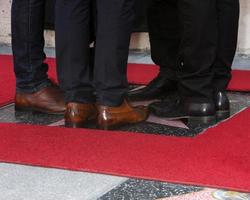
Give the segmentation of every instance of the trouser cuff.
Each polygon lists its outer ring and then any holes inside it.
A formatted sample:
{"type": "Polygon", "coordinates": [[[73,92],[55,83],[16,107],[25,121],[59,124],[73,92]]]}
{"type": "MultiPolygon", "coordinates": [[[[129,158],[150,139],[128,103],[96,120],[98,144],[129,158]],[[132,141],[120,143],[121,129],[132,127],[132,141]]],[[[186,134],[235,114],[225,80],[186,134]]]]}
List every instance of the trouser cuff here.
{"type": "Polygon", "coordinates": [[[160,66],[160,75],[165,77],[170,80],[177,81],[177,78],[176,71],[168,67],[164,66],[160,66]]]}
{"type": "Polygon", "coordinates": [[[52,85],[52,83],[49,79],[45,79],[45,80],[38,82],[40,83],[35,83],[23,84],[19,86],[20,85],[16,85],[16,92],[27,93],[34,93],[44,88],[52,85]]]}
{"type": "Polygon", "coordinates": [[[124,101],[126,92],[112,93],[114,92],[101,92],[103,93],[98,93],[97,102],[100,105],[115,107],[120,106],[124,101]]]}
{"type": "Polygon", "coordinates": [[[73,91],[65,92],[65,102],[67,103],[71,102],[82,103],[95,103],[96,101],[96,97],[93,91],[84,91],[80,90],[82,91],[73,91]]]}

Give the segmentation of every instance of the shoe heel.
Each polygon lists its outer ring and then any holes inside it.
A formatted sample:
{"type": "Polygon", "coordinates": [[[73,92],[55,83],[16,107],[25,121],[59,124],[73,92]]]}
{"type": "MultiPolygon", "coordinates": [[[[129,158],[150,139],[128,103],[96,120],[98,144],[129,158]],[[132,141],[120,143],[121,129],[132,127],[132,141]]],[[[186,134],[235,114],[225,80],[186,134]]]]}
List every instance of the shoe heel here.
{"type": "Polygon", "coordinates": [[[33,108],[23,107],[18,107],[16,106],[14,107],[15,111],[15,116],[18,117],[19,117],[24,114],[32,115],[41,114],[38,112],[31,109],[33,108]]]}
{"type": "Polygon", "coordinates": [[[230,111],[217,111],[216,114],[217,121],[221,121],[226,119],[230,117],[230,111]]]}
{"type": "Polygon", "coordinates": [[[114,130],[120,127],[121,126],[123,125],[121,124],[113,124],[108,121],[99,121],[97,127],[99,128],[97,129],[106,130],[114,130]]]}
{"type": "Polygon", "coordinates": [[[84,128],[85,124],[86,123],[81,123],[71,122],[65,121],[65,127],[68,128],[84,128]]]}
{"type": "Polygon", "coordinates": [[[16,106],[14,107],[16,112],[32,112],[32,109],[28,107],[20,107],[16,106]]]}
{"type": "Polygon", "coordinates": [[[195,125],[208,125],[216,123],[216,116],[205,116],[199,117],[201,116],[197,117],[199,116],[195,117],[197,116],[193,117],[189,117],[188,120],[188,124],[195,125]]]}
{"type": "Polygon", "coordinates": [[[110,130],[110,127],[106,125],[98,125],[98,129],[103,130],[110,130]]]}
{"type": "Polygon", "coordinates": [[[65,113],[63,112],[51,112],[47,111],[47,112],[41,110],[37,110],[31,107],[21,107],[15,106],[15,111],[17,114],[22,113],[26,113],[34,115],[41,114],[56,115],[62,115],[65,113]]]}
{"type": "MultiPolygon", "coordinates": [[[[90,128],[87,126],[95,122],[96,121],[96,117],[94,117],[96,116],[92,117],[88,119],[85,121],[79,122],[65,121],[65,127],[70,128],[90,128]]],[[[97,127],[95,124],[93,128],[97,128],[97,127]]]]}
{"type": "MultiPolygon", "coordinates": [[[[108,125],[108,123],[100,123],[102,124],[98,124],[98,129],[105,130],[114,130],[115,128],[115,126],[108,125]]],[[[118,127],[118,126],[117,125],[117,127],[118,127]]]]}

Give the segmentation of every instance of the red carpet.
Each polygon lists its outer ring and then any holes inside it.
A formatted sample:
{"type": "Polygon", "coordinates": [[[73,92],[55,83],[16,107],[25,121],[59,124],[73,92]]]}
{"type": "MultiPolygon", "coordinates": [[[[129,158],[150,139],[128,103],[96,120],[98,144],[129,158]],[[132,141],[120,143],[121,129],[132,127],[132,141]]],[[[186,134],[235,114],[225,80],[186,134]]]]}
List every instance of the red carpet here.
{"type": "Polygon", "coordinates": [[[200,135],[194,138],[181,138],[151,135],[146,134],[78,129],[71,129],[55,127],[37,126],[14,124],[0,124],[0,161],[5,162],[66,169],[117,175],[129,177],[143,178],[153,180],[160,180],[169,182],[222,188],[240,191],[250,192],[250,108],[216,127],[212,128],[200,135]]]}
{"type": "MultiPolygon", "coordinates": [[[[5,105],[13,101],[14,96],[15,84],[13,71],[12,56],[0,55],[0,89],[1,87],[0,96],[0,106],[5,105]]],[[[151,80],[158,74],[159,68],[154,65],[136,64],[129,64],[128,69],[128,79],[130,83],[139,84],[147,84],[151,80]]],[[[229,86],[228,90],[239,91],[250,91],[250,71],[234,70],[233,73],[233,78],[229,86]]],[[[48,62],[51,67],[49,73],[52,78],[56,79],[55,64],[55,59],[49,58],[48,62]]]]}

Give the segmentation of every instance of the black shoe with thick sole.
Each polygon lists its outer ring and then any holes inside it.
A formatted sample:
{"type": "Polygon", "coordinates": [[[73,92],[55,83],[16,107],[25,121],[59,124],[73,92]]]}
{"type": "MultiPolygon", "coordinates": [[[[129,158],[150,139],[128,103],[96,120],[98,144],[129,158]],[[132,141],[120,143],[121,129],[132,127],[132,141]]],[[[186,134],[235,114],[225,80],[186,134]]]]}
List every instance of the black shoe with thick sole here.
{"type": "Polygon", "coordinates": [[[215,124],[216,122],[216,112],[214,103],[188,103],[184,105],[184,109],[187,114],[188,112],[188,123],[191,124],[215,124]]]}
{"type": "Polygon", "coordinates": [[[223,92],[219,91],[214,94],[214,100],[216,112],[216,116],[218,121],[224,120],[230,117],[230,103],[228,98],[226,92],[223,92]]]}
{"type": "Polygon", "coordinates": [[[175,97],[170,97],[172,98],[168,98],[163,101],[155,102],[149,105],[149,108],[150,112],[157,116],[166,118],[170,120],[181,119],[187,119],[189,125],[190,124],[194,125],[203,124],[214,124],[216,121],[216,116],[215,105],[212,103],[182,103],[178,97],[174,98],[175,97]]]}

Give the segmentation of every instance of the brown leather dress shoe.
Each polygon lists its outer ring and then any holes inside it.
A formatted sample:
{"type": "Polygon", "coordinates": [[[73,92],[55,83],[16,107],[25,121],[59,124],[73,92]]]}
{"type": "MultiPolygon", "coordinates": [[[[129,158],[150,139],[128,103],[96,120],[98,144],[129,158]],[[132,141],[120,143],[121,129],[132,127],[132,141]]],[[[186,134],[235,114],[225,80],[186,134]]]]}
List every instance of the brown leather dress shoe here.
{"type": "Polygon", "coordinates": [[[18,111],[28,111],[45,113],[50,114],[64,114],[66,107],[62,91],[56,85],[53,85],[46,87],[34,93],[16,93],[15,100],[15,110],[18,111]]]}
{"type": "Polygon", "coordinates": [[[84,128],[89,121],[96,120],[98,115],[97,110],[95,104],[90,104],[76,103],[72,102],[67,104],[65,115],[65,127],[74,128],[84,128]]]}
{"type": "Polygon", "coordinates": [[[115,128],[115,127],[123,125],[128,124],[138,123],[146,120],[148,116],[148,111],[147,107],[143,106],[134,107],[130,106],[128,102],[124,100],[124,102],[121,106],[115,107],[101,106],[100,104],[98,107],[98,113],[99,111],[98,118],[98,124],[100,128],[106,130],[115,128]]]}

